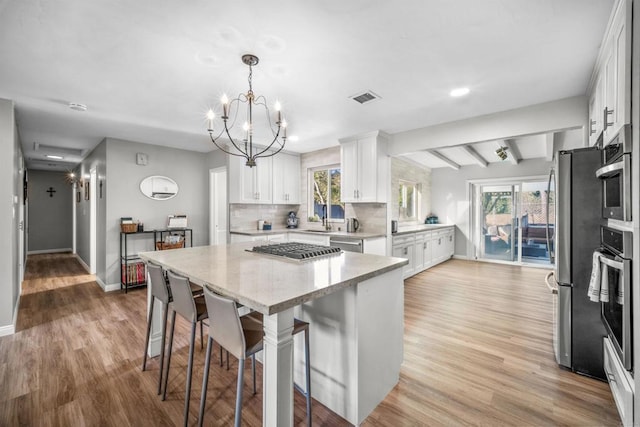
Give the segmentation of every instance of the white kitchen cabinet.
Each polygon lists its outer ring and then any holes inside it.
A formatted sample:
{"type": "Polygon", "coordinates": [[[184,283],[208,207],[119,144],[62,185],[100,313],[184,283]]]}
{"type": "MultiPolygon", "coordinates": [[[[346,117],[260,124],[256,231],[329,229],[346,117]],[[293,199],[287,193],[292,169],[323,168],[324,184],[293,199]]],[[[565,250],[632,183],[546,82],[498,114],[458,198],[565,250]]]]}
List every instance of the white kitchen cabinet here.
{"type": "Polygon", "coordinates": [[[590,145],[594,145],[602,132],[603,141],[605,145],[615,136],[619,133],[623,125],[630,123],[631,75],[631,0],[621,0],[617,5],[610,25],[607,30],[594,72],[590,89],[589,110],[589,139],[590,145]]]}
{"type": "Polygon", "coordinates": [[[635,387],[633,377],[625,369],[618,357],[609,338],[605,337],[603,340],[604,358],[604,370],[611,389],[612,394],[618,410],[623,426],[633,426],[633,404],[635,387]]]}
{"type": "Polygon", "coordinates": [[[386,237],[379,237],[377,238],[371,238],[363,239],[363,253],[370,254],[386,256],[386,237]]]}
{"type": "Polygon", "coordinates": [[[414,270],[416,273],[424,270],[424,252],[425,246],[424,239],[425,237],[423,233],[415,233],[414,250],[414,270]]]}
{"type": "Polygon", "coordinates": [[[603,130],[603,91],[602,76],[598,74],[598,76],[589,100],[589,145],[594,146],[603,130]]]}
{"type": "Polygon", "coordinates": [[[400,258],[405,258],[410,262],[403,267],[403,279],[413,275],[415,270],[415,260],[414,255],[415,247],[415,236],[412,232],[412,234],[397,236],[393,237],[392,256],[400,258]]]}
{"type": "Polygon", "coordinates": [[[264,235],[252,236],[241,234],[231,233],[230,238],[231,243],[257,242],[261,241],[266,242],[280,243],[288,241],[287,233],[276,234],[264,235]]]}
{"type": "Polygon", "coordinates": [[[264,204],[271,204],[273,199],[272,194],[272,157],[260,158],[256,160],[257,165],[251,168],[245,165],[247,159],[237,156],[229,156],[229,203],[264,204]]]}
{"type": "Polygon", "coordinates": [[[378,131],[357,137],[341,139],[341,201],[350,203],[363,202],[373,202],[386,203],[387,199],[390,165],[386,150],[388,137],[383,133],[378,131]]]}
{"type": "Polygon", "coordinates": [[[431,238],[432,232],[416,232],[415,247],[416,265],[415,272],[417,273],[431,267],[432,263],[431,238]]]}
{"type": "Polygon", "coordinates": [[[303,233],[289,232],[289,241],[311,244],[327,246],[331,245],[330,244],[330,236],[326,234],[322,233],[312,234],[307,233],[303,233]]]}
{"type": "Polygon", "coordinates": [[[280,153],[273,156],[272,161],[273,204],[300,204],[300,157],[293,155],[280,153]]]}
{"type": "Polygon", "coordinates": [[[453,256],[454,250],[454,234],[453,227],[450,227],[438,230],[433,232],[431,240],[432,248],[432,264],[434,265],[445,261],[453,256]]]}

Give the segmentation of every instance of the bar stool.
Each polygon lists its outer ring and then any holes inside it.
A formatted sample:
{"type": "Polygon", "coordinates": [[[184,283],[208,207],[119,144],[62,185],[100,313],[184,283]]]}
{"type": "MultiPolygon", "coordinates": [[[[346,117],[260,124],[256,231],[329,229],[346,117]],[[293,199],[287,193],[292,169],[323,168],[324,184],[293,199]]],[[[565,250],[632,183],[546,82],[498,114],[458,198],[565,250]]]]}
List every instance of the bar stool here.
{"type": "MultiPolygon", "coordinates": [[[[159,366],[159,375],[158,390],[157,394],[160,395],[162,391],[162,385],[164,361],[166,338],[166,331],[168,316],[168,306],[173,300],[168,283],[161,266],[148,262],[147,267],[150,283],[152,299],[148,317],[148,322],[145,341],[142,371],[146,371],[146,366],[148,351],[155,299],[159,300],[163,303],[162,316],[162,331],[161,346],[159,366]]],[[[202,288],[190,286],[193,297],[203,296],[202,288]]],[[[201,347],[203,342],[203,328],[201,322],[201,347]]]]}
{"type": "Polygon", "coordinates": [[[155,299],[159,300],[163,303],[162,316],[162,334],[159,370],[158,395],[161,395],[163,372],[166,331],[168,312],[168,305],[173,301],[165,278],[161,267],[152,263],[147,263],[147,268],[149,275],[152,299],[148,317],[148,322],[144,349],[144,353],[142,371],[146,371],[146,364],[150,335],[155,299]]]}
{"type": "MultiPolygon", "coordinates": [[[[255,353],[263,349],[263,329],[262,314],[254,312],[243,316],[239,316],[235,302],[214,293],[205,287],[204,295],[208,310],[211,314],[211,320],[209,326],[209,335],[204,368],[202,392],[198,420],[199,426],[203,425],[212,345],[214,340],[222,347],[237,358],[239,362],[238,371],[236,404],[234,425],[237,427],[241,426],[242,392],[245,359],[251,356],[252,362],[253,393],[256,394],[255,367],[255,353]]],[[[296,385],[296,389],[304,394],[307,400],[307,424],[311,427],[311,402],[308,323],[295,319],[293,334],[305,331],[305,361],[307,389],[306,393],[296,385]]]]}
{"type": "Polygon", "coordinates": [[[188,417],[193,366],[194,345],[197,322],[201,321],[208,318],[207,308],[203,298],[195,297],[191,294],[190,284],[188,278],[177,275],[168,270],[169,285],[173,299],[172,323],[170,333],[168,354],[163,397],[162,400],[166,399],[167,386],[170,367],[171,356],[176,315],[176,312],[192,323],[189,351],[185,396],[184,419],[184,425],[188,425],[188,417]]]}

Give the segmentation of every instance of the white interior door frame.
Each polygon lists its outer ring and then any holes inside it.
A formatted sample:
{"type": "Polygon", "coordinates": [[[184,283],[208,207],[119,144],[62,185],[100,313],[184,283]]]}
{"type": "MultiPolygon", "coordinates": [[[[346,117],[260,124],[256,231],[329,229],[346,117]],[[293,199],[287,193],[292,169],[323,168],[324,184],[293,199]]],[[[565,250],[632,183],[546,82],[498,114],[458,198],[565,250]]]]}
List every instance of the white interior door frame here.
{"type": "Polygon", "coordinates": [[[209,186],[210,184],[209,199],[210,220],[209,227],[209,245],[219,245],[227,243],[228,227],[228,214],[229,212],[227,198],[227,167],[219,167],[221,168],[210,169],[209,186]]]}
{"type": "Polygon", "coordinates": [[[96,191],[97,187],[97,172],[95,168],[90,169],[90,183],[89,181],[90,189],[89,193],[90,205],[90,274],[96,274],[97,252],[97,195],[96,191]]]}

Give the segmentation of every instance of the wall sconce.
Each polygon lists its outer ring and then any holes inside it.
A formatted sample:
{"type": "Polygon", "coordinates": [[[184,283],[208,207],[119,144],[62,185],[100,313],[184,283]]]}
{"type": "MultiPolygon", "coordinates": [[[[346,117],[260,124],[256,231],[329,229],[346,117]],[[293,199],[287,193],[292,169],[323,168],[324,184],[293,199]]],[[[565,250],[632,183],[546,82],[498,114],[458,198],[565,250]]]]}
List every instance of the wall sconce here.
{"type": "Polygon", "coordinates": [[[507,153],[508,147],[506,147],[500,146],[496,151],[497,156],[499,157],[501,161],[502,161],[506,160],[508,156],[507,153]]]}

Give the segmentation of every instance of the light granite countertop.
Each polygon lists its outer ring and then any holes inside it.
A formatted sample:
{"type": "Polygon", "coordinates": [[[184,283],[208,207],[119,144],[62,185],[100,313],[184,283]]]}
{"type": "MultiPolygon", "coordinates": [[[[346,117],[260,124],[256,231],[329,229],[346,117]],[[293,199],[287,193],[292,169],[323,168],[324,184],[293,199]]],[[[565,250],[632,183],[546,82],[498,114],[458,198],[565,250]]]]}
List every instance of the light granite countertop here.
{"type": "Polygon", "coordinates": [[[432,231],[441,229],[445,228],[454,227],[454,225],[450,224],[418,224],[415,225],[399,227],[397,232],[392,234],[392,236],[414,233],[424,231],[432,231]]]}
{"type": "Polygon", "coordinates": [[[362,232],[364,231],[352,232],[341,231],[335,230],[325,231],[318,229],[290,228],[278,228],[280,229],[264,230],[260,230],[232,229],[229,233],[234,234],[250,236],[265,236],[286,233],[294,233],[335,236],[346,237],[360,239],[366,239],[382,237],[386,237],[385,232],[362,232]]]}
{"type": "Polygon", "coordinates": [[[254,246],[254,242],[215,246],[207,246],[160,251],[143,252],[138,255],[144,260],[156,263],[179,274],[189,277],[190,281],[201,286],[207,285],[212,289],[266,315],[270,315],[402,267],[408,263],[407,259],[349,252],[303,261],[255,253],[246,251],[254,246]]]}

